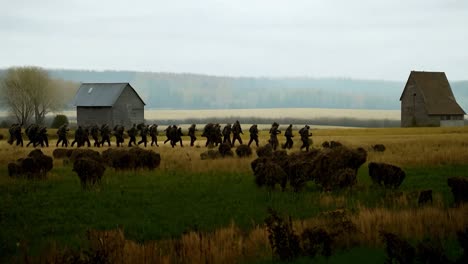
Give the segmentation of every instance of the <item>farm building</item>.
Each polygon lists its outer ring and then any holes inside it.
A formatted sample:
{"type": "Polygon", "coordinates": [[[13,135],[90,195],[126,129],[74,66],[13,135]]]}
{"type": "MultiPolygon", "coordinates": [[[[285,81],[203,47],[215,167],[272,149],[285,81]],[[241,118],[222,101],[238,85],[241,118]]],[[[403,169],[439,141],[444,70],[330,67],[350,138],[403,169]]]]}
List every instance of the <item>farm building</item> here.
{"type": "Polygon", "coordinates": [[[447,78],[444,72],[426,72],[412,71],[410,75],[400,98],[401,104],[401,127],[424,126],[463,126],[465,112],[457,103],[447,78]]]}
{"type": "Polygon", "coordinates": [[[107,124],[112,127],[116,125],[122,125],[129,127],[135,123],[140,123],[144,122],[144,109],[145,103],[129,83],[82,83],[74,99],[74,104],[77,108],[77,124],[83,126],[98,124],[98,125],[107,124]]]}

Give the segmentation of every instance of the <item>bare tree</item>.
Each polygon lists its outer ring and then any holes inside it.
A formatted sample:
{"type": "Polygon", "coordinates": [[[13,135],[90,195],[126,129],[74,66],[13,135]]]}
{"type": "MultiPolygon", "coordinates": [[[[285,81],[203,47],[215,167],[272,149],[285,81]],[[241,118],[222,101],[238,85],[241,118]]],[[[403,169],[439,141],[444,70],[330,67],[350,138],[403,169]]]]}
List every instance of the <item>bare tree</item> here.
{"type": "Polygon", "coordinates": [[[58,94],[59,85],[49,77],[48,73],[43,69],[36,67],[20,67],[16,68],[10,68],[7,72],[1,84],[2,93],[4,97],[5,104],[16,118],[18,123],[27,125],[33,116],[36,124],[43,124],[46,114],[52,110],[56,110],[56,108],[62,106],[62,101],[58,94]]]}

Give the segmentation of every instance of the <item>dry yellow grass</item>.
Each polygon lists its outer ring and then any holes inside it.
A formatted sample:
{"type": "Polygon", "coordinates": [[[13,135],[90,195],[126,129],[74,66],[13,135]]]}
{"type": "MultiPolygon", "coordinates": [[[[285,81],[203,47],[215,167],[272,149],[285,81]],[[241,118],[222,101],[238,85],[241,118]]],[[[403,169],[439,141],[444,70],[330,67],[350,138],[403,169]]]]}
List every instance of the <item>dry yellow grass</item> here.
{"type": "MultiPolygon", "coordinates": [[[[229,226],[210,233],[189,232],[178,239],[148,242],[141,244],[125,239],[124,230],[96,231],[90,231],[90,243],[92,248],[103,250],[110,253],[110,257],[114,263],[240,263],[259,258],[268,258],[272,253],[269,245],[266,227],[259,226],[246,233],[237,228],[234,223],[229,226]]],[[[383,245],[378,232],[383,230],[394,233],[407,239],[422,239],[427,236],[436,237],[443,239],[453,237],[456,232],[464,229],[468,224],[468,207],[465,205],[458,208],[447,209],[436,206],[416,209],[393,210],[381,208],[359,208],[359,212],[346,216],[357,228],[357,233],[345,233],[340,238],[339,245],[345,247],[357,244],[371,247],[383,245]]],[[[301,233],[305,228],[320,227],[330,230],[334,227],[330,225],[334,220],[324,214],[320,216],[306,220],[293,222],[293,227],[296,233],[301,233]]],[[[32,263],[59,263],[65,251],[52,245],[40,258],[31,260],[32,263]]]]}
{"type": "MultiPolygon", "coordinates": [[[[458,128],[397,128],[375,129],[336,129],[312,130],[314,147],[319,148],[324,141],[339,141],[346,145],[353,147],[362,147],[370,151],[372,145],[379,144],[384,144],[387,149],[384,153],[368,151],[368,161],[384,162],[402,166],[429,166],[449,164],[468,164],[468,127],[460,127],[458,128]]],[[[167,144],[163,144],[164,136],[159,136],[159,148],[151,147],[162,155],[161,169],[166,170],[209,171],[249,171],[249,164],[252,159],[245,159],[231,158],[213,161],[200,161],[200,154],[208,149],[204,148],[205,138],[198,136],[197,147],[189,147],[188,137],[184,137],[184,148],[177,147],[173,149],[167,144]]],[[[0,163],[5,164],[26,154],[33,148],[22,148],[8,145],[3,139],[0,143],[0,163]]],[[[299,136],[295,130],[294,148],[288,152],[298,152],[301,144],[299,136]]],[[[262,131],[260,135],[260,145],[266,144],[268,139],[268,131],[262,131]]],[[[54,147],[42,149],[46,154],[51,155],[55,145],[54,138],[49,144],[54,147]]],[[[243,137],[244,143],[249,142],[247,133],[243,137]]],[[[286,140],[280,136],[278,140],[282,143],[286,140]]],[[[7,135],[6,130],[0,130],[2,134],[7,135]]],[[[102,151],[108,147],[96,149],[102,151]]]]}

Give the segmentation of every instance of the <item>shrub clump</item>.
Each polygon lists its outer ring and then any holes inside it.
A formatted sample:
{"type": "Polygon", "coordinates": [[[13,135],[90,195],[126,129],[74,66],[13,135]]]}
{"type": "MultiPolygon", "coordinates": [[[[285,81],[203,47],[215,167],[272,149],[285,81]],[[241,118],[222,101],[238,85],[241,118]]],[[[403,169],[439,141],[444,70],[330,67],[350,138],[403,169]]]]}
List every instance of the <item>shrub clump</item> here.
{"type": "Polygon", "coordinates": [[[53,120],[51,124],[51,128],[58,128],[62,126],[62,125],[69,124],[69,121],[66,115],[56,115],[53,120]]]}
{"type": "Polygon", "coordinates": [[[73,162],[79,159],[86,158],[94,160],[101,163],[103,162],[103,160],[99,152],[94,150],[88,149],[75,149],[71,150],[67,150],[67,155],[71,162],[73,162]]]}
{"type": "Polygon", "coordinates": [[[42,150],[36,149],[29,153],[27,157],[18,159],[16,162],[10,163],[9,162],[8,167],[9,177],[24,177],[28,179],[46,179],[48,173],[53,167],[53,161],[52,157],[43,154],[42,150]]]}
{"type": "Polygon", "coordinates": [[[208,151],[201,153],[200,156],[201,160],[213,159],[217,159],[222,157],[219,151],[215,150],[208,150],[208,151]]]}
{"type": "Polygon", "coordinates": [[[232,157],[234,154],[231,149],[231,145],[227,143],[221,143],[219,146],[218,150],[222,157],[226,157],[227,156],[232,157]]]}
{"type": "Polygon", "coordinates": [[[82,157],[83,158],[76,159],[73,164],[73,171],[76,172],[80,180],[81,185],[83,189],[93,186],[100,183],[103,175],[105,171],[105,167],[102,163],[90,158],[82,157]]]}
{"type": "Polygon", "coordinates": [[[64,148],[56,148],[58,149],[54,149],[52,154],[54,159],[64,159],[69,157],[68,154],[68,150],[64,148]]]}
{"type": "Polygon", "coordinates": [[[383,144],[377,144],[372,146],[372,150],[376,152],[383,152],[387,149],[386,148],[383,144]]]}
{"type": "Polygon", "coordinates": [[[161,160],[160,154],[157,153],[151,150],[142,149],[138,147],[135,147],[128,150],[124,149],[116,149],[110,148],[102,152],[102,157],[105,163],[109,166],[115,169],[120,170],[124,170],[147,169],[152,170],[157,168],[160,164],[161,160]]]}
{"type": "Polygon", "coordinates": [[[402,169],[396,166],[384,163],[379,163],[371,162],[368,166],[369,170],[369,174],[374,184],[375,184],[389,188],[393,188],[395,189],[399,187],[405,178],[406,174],[402,169]]]}
{"type": "Polygon", "coordinates": [[[284,151],[273,151],[271,157],[260,157],[252,162],[251,165],[257,185],[261,186],[265,185],[273,189],[277,183],[284,189],[288,182],[295,191],[300,191],[305,185],[309,181],[313,180],[327,190],[353,186],[356,182],[357,169],[366,161],[367,156],[367,152],[361,148],[354,150],[344,147],[338,148],[318,150],[317,149],[304,153],[294,153],[289,155],[284,151]]]}
{"type": "Polygon", "coordinates": [[[256,152],[258,157],[271,157],[273,154],[273,148],[271,144],[265,144],[267,145],[257,148],[256,152]]]}
{"type": "Polygon", "coordinates": [[[327,219],[325,226],[318,226],[304,229],[302,233],[298,234],[293,230],[291,218],[285,220],[273,210],[269,209],[269,215],[265,220],[270,245],[274,254],[282,261],[290,261],[300,256],[314,257],[320,255],[326,257],[330,257],[335,249],[339,247],[339,244],[344,236],[349,236],[349,232],[357,233],[357,228],[346,216],[345,212],[331,212],[324,215],[327,219]]]}

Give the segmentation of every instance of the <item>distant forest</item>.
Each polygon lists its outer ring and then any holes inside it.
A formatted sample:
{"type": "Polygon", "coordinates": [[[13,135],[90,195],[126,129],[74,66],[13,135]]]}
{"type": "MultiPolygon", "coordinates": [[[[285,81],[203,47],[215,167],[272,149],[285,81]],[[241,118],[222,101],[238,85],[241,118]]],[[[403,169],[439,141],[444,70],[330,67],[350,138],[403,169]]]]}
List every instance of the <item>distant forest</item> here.
{"type": "MultiPolygon", "coordinates": [[[[406,81],[360,80],[341,78],[283,78],[223,77],[180,73],[163,73],[119,71],[53,70],[49,70],[51,77],[77,82],[129,82],[138,92],[149,108],[176,109],[229,109],[254,108],[333,108],[356,109],[400,109],[399,98],[404,87],[406,81]]],[[[468,111],[468,81],[450,81],[451,85],[458,102],[464,109],[468,111]]]]}

